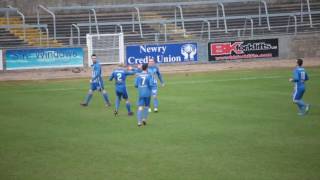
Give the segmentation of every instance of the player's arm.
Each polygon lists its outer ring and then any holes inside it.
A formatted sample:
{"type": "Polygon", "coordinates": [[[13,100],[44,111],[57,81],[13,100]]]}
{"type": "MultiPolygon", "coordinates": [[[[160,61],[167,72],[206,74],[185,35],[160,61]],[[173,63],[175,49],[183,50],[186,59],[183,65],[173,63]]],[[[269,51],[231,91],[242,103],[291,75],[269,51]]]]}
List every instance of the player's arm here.
{"type": "Polygon", "coordinates": [[[127,70],[126,72],[125,70],[125,75],[133,75],[137,73],[136,71],[132,70],[127,70]]]}
{"type": "Polygon", "coordinates": [[[163,87],[164,83],[162,76],[158,67],[157,66],[157,70],[156,73],[159,79],[161,84],[162,84],[163,87]]]}
{"type": "Polygon", "coordinates": [[[309,77],[307,73],[305,71],[305,81],[308,81],[309,79],[309,77]]]}
{"type": "Polygon", "coordinates": [[[148,77],[148,85],[151,89],[152,88],[155,86],[156,86],[154,82],[153,83],[153,79],[151,75],[149,76],[148,77]]]}
{"type": "Polygon", "coordinates": [[[109,81],[112,81],[114,77],[114,73],[112,72],[109,78],[109,81]]]}
{"type": "Polygon", "coordinates": [[[131,71],[135,73],[135,74],[140,73],[143,71],[138,67],[135,67],[134,69],[133,67],[131,71]]]}
{"type": "Polygon", "coordinates": [[[138,82],[139,84],[138,80],[139,81],[138,75],[135,79],[135,83],[134,84],[135,88],[138,88],[138,82]]]}
{"type": "Polygon", "coordinates": [[[299,73],[296,71],[294,71],[293,76],[293,78],[290,78],[289,81],[292,82],[298,82],[299,80],[299,73]]]}

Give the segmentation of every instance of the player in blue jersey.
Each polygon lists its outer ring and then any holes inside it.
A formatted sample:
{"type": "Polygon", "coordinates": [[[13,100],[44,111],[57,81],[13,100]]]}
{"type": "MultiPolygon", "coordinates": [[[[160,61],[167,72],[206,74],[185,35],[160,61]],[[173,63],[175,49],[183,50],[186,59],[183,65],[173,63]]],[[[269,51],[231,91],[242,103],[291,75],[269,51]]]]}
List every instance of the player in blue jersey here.
{"type": "Polygon", "coordinates": [[[126,106],[128,113],[129,116],[133,115],[133,113],[131,110],[131,106],[129,100],[127,91],[126,86],[126,77],[129,75],[133,75],[136,73],[133,71],[129,71],[124,68],[124,65],[119,65],[119,67],[114,70],[113,71],[110,76],[109,80],[111,81],[114,79],[115,79],[115,83],[116,101],[115,108],[116,108],[114,113],[115,115],[115,117],[118,113],[119,108],[121,99],[122,98],[126,100],[126,106]]]}
{"type": "MultiPolygon", "coordinates": [[[[154,112],[158,112],[159,101],[158,100],[158,80],[156,79],[159,79],[162,86],[164,86],[164,82],[158,66],[157,66],[152,58],[148,60],[150,61],[149,62],[148,73],[151,74],[153,83],[152,95],[153,101],[154,112]]],[[[151,106],[149,109],[149,112],[151,112],[151,106]]]]}
{"type": "Polygon", "coordinates": [[[303,100],[302,99],[303,96],[305,91],[305,81],[309,80],[308,74],[302,66],[303,64],[303,60],[301,59],[297,59],[297,67],[294,69],[293,74],[293,78],[290,78],[289,81],[294,83],[294,89],[293,98],[293,102],[298,105],[299,111],[298,115],[305,115],[309,110],[310,106],[309,104],[305,104],[303,100]]]}
{"type": "Polygon", "coordinates": [[[109,101],[108,95],[105,89],[104,88],[104,82],[102,76],[101,66],[99,63],[95,54],[91,54],[93,55],[91,56],[93,64],[91,65],[92,69],[92,77],[90,80],[90,88],[88,93],[84,101],[84,102],[81,103],[82,106],[88,106],[89,103],[92,98],[94,90],[95,91],[100,91],[104,99],[106,106],[111,106],[110,102],[109,101]]]}
{"type": "Polygon", "coordinates": [[[142,124],[145,125],[146,125],[146,123],[148,115],[148,110],[150,105],[150,101],[152,88],[154,84],[152,80],[152,76],[147,72],[148,66],[148,64],[143,64],[142,67],[142,72],[137,74],[135,81],[135,87],[138,88],[138,107],[137,114],[138,124],[139,128],[142,124]]]}

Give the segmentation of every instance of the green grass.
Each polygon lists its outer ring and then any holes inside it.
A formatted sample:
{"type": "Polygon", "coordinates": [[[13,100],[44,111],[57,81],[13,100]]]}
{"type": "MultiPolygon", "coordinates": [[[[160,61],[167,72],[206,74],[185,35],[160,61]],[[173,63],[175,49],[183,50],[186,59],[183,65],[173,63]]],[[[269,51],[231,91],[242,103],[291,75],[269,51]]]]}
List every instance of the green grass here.
{"type": "MultiPolygon", "coordinates": [[[[143,179],[148,180],[187,180],[191,179],[200,180],[239,180],[316,180],[320,179],[320,68],[309,68],[310,78],[304,100],[313,105],[309,114],[303,117],[297,116],[297,107],[291,102],[292,84],[287,81],[291,74],[291,69],[284,69],[244,71],[224,71],[208,73],[195,73],[171,75],[165,75],[166,87],[160,89],[160,110],[159,114],[151,113],[149,117],[149,124],[143,128],[137,128],[136,117],[127,117],[123,101],[119,116],[114,118],[113,109],[106,109],[99,94],[95,95],[89,107],[85,108],[79,106],[87,91],[89,81],[84,79],[72,80],[8,82],[0,82],[0,180],[112,180],[116,179],[127,180],[143,179]]],[[[136,91],[132,86],[132,76],[128,81],[130,96],[135,111],[136,91]]],[[[106,85],[113,103],[114,99],[113,84],[107,82],[106,85]]]]}

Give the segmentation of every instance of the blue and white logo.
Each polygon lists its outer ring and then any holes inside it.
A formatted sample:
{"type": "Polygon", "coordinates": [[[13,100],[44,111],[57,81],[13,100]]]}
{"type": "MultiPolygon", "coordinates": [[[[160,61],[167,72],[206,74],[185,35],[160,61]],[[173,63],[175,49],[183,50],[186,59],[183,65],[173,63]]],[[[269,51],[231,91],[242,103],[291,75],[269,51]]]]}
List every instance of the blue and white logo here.
{"type": "Polygon", "coordinates": [[[197,53],[197,47],[193,44],[187,44],[183,45],[181,49],[181,53],[184,57],[184,61],[194,61],[195,57],[195,56],[197,53]]]}
{"type": "Polygon", "coordinates": [[[130,65],[135,64],[139,64],[148,63],[149,59],[153,59],[158,63],[178,63],[190,61],[196,61],[198,60],[197,55],[197,44],[195,43],[182,43],[178,44],[170,44],[148,45],[126,46],[126,63],[130,65]]]}

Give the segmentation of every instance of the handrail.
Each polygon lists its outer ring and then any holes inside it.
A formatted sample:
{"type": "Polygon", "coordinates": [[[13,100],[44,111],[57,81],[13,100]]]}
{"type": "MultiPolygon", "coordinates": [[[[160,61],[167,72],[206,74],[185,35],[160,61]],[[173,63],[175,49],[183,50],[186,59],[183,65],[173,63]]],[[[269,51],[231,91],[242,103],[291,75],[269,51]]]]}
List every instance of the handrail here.
{"type": "Polygon", "coordinates": [[[160,34],[161,32],[161,24],[163,26],[164,30],[164,38],[166,43],[167,41],[167,24],[165,23],[160,23],[160,34]]]}
{"type": "Polygon", "coordinates": [[[17,28],[24,28],[22,27],[29,28],[47,28],[47,25],[46,24],[32,25],[26,24],[24,25],[20,24],[16,24],[14,25],[0,25],[0,28],[6,29],[17,28]]]}
{"type": "Polygon", "coordinates": [[[47,8],[42,5],[39,4],[37,7],[36,12],[37,10],[37,23],[39,26],[40,22],[40,14],[39,9],[41,9],[45,11],[51,15],[53,19],[53,26],[54,40],[56,40],[56,17],[54,13],[47,8]]]}
{"type": "Polygon", "coordinates": [[[135,14],[136,13],[132,12],[132,32],[135,32],[135,14]]]}
{"type": "Polygon", "coordinates": [[[245,22],[243,30],[243,36],[245,36],[245,34],[247,27],[247,20],[250,20],[251,26],[251,37],[253,37],[253,21],[252,17],[247,17],[245,20],[245,22]]]}
{"type": "MultiPolygon", "coordinates": [[[[94,16],[96,31],[96,32],[99,36],[99,27],[97,17],[96,12],[97,11],[93,8],[89,10],[89,23],[91,24],[91,13],[90,12],[92,11],[94,16]]],[[[90,25],[89,29],[91,35],[91,26],[90,25]]]]}
{"type": "Polygon", "coordinates": [[[118,33],[118,26],[120,29],[120,33],[123,33],[123,28],[121,24],[117,24],[115,27],[115,33],[118,33]]]}
{"type": "Polygon", "coordinates": [[[265,14],[266,19],[267,17],[267,22],[268,30],[270,31],[271,29],[269,17],[270,16],[268,12],[268,9],[267,4],[265,0],[261,0],[259,4],[259,26],[261,26],[261,2],[264,6],[265,14]]]}
{"type": "Polygon", "coordinates": [[[0,12],[6,12],[10,11],[15,12],[19,9],[15,8],[10,8],[6,7],[8,8],[0,8],[0,12]]]}
{"type": "MultiPolygon", "coordinates": [[[[218,3],[221,7],[222,13],[223,17],[222,15],[224,21],[225,31],[225,33],[228,33],[228,31],[226,19],[225,11],[223,3],[220,2],[218,3]]],[[[218,23],[216,24],[219,24],[219,19],[217,16],[217,21],[218,23]]],[[[218,16],[218,13],[217,14],[218,16]]]]}
{"type": "Polygon", "coordinates": [[[183,11],[181,5],[177,5],[176,7],[175,5],[175,30],[177,30],[177,11],[176,13],[177,8],[179,9],[180,13],[180,18],[182,27],[184,34],[184,36],[186,36],[186,32],[184,20],[183,11]]]}
{"type": "Polygon", "coordinates": [[[74,40],[73,35],[73,27],[76,28],[78,36],[77,34],[78,44],[80,47],[80,29],[76,24],[72,24],[70,28],[70,39],[69,44],[72,45],[73,45],[73,38],[74,40]]]}
{"type": "Polygon", "coordinates": [[[290,15],[288,19],[287,34],[289,31],[291,17],[295,18],[294,19],[294,23],[295,31],[294,35],[298,34],[297,33],[297,17],[294,15],[290,15]]]}
{"type": "Polygon", "coordinates": [[[209,21],[205,19],[204,19],[202,23],[201,30],[201,40],[203,38],[204,28],[204,24],[207,23],[207,26],[208,40],[212,39],[211,38],[211,25],[210,21],[209,21]]]}
{"type": "MultiPolygon", "coordinates": [[[[47,43],[46,44],[48,48],[49,46],[49,32],[47,27],[43,28],[46,30],[46,41],[47,43]]],[[[42,46],[42,31],[40,27],[39,35],[40,34],[39,38],[40,42],[40,46],[42,46]]]]}
{"type": "MultiPolygon", "coordinates": [[[[17,10],[16,11],[16,13],[20,15],[22,19],[22,24],[25,25],[25,17],[23,13],[16,8],[14,8],[10,5],[6,6],[11,9],[17,10]]],[[[26,39],[26,30],[25,26],[23,26],[24,40],[26,39]]]]}
{"type": "Polygon", "coordinates": [[[310,4],[309,0],[307,0],[307,4],[309,17],[310,25],[311,29],[313,26],[312,17],[311,13],[310,4]]]}
{"type": "MultiPolygon", "coordinates": [[[[307,2],[308,13],[309,17],[310,27],[313,27],[312,14],[311,16],[312,12],[311,14],[310,4],[309,0],[306,0],[307,2]]],[[[303,4],[303,0],[301,0],[300,16],[300,20],[301,24],[304,20],[303,19],[303,14],[304,16],[303,11],[304,5],[303,4]]]]}
{"type": "Polygon", "coordinates": [[[139,26],[141,39],[142,37],[143,39],[143,34],[141,20],[140,11],[138,7],[134,7],[135,11],[136,9],[139,26]]]}

